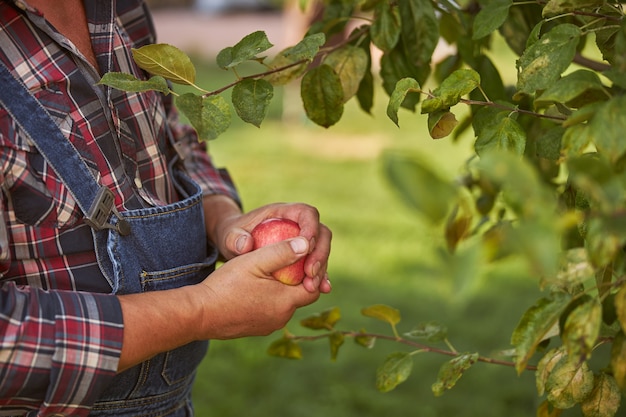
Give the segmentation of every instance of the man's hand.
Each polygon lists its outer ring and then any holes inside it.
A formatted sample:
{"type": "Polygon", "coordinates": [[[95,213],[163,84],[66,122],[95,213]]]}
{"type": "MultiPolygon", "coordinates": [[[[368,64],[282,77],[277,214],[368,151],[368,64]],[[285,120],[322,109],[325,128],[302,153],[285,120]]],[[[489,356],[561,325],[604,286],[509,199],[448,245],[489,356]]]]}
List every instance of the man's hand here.
{"type": "Polygon", "coordinates": [[[219,339],[229,339],[247,336],[267,335],[282,328],[290,320],[297,308],[313,303],[320,297],[320,290],[311,291],[302,285],[291,286],[280,283],[271,276],[271,272],[295,262],[309,253],[309,241],[302,237],[296,237],[238,256],[225,263],[199,284],[168,290],[119,296],[124,318],[124,341],[118,369],[123,370],[146,360],[159,353],[170,350],[196,340],[219,339]]]}
{"type": "Polygon", "coordinates": [[[236,256],[250,252],[253,247],[253,240],[250,234],[254,227],[265,220],[271,218],[285,218],[295,221],[301,229],[300,235],[307,239],[310,249],[304,265],[306,276],[302,284],[306,290],[312,292],[320,291],[324,293],[330,292],[331,288],[327,273],[328,260],[330,252],[332,235],[330,229],[320,222],[319,213],[317,209],[309,205],[301,203],[277,203],[264,206],[243,214],[234,203],[226,197],[217,195],[205,197],[204,202],[205,214],[209,236],[225,259],[231,259],[236,256]]]}

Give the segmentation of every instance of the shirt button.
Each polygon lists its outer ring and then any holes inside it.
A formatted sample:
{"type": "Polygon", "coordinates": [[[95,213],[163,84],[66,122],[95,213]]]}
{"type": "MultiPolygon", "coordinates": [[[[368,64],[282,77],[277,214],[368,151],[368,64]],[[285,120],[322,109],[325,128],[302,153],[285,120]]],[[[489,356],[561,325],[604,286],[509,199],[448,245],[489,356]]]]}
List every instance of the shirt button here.
{"type": "Polygon", "coordinates": [[[141,179],[139,177],[135,177],[134,180],[135,186],[139,189],[141,189],[143,186],[141,179]]]}

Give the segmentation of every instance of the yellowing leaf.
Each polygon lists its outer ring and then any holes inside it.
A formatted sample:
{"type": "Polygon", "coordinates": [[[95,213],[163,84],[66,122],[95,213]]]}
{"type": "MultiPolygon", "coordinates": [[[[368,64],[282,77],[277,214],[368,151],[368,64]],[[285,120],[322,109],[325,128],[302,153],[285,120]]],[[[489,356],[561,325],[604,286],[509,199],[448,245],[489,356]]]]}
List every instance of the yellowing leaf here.
{"type": "Polygon", "coordinates": [[[374,347],[376,341],[376,337],[365,334],[367,333],[363,330],[361,330],[358,335],[354,337],[355,343],[359,345],[368,349],[370,349],[374,347]]]}
{"type": "Polygon", "coordinates": [[[135,61],[139,67],[152,74],[161,76],[166,79],[178,84],[191,85],[195,84],[196,71],[194,66],[189,57],[181,50],[171,45],[165,44],[150,44],[137,49],[132,49],[132,54],[135,61]]]}
{"type": "Polygon", "coordinates": [[[337,307],[333,307],[322,312],[314,314],[305,318],[300,321],[300,324],[304,327],[315,330],[332,330],[341,317],[340,309],[337,307]]]}
{"type": "Polygon", "coordinates": [[[381,321],[387,322],[394,326],[400,322],[401,318],[400,311],[396,309],[382,304],[378,304],[363,308],[361,312],[364,316],[377,319],[381,321]]]}
{"type": "Polygon", "coordinates": [[[335,361],[338,355],[339,349],[344,343],[345,337],[341,332],[334,332],[329,335],[329,340],[331,355],[331,361],[335,361]]]}
{"type": "Polygon", "coordinates": [[[452,112],[448,111],[439,111],[435,112],[429,113],[428,118],[428,125],[430,136],[434,139],[438,139],[443,138],[449,135],[454,129],[458,124],[455,116],[452,112]]]}
{"type": "Polygon", "coordinates": [[[565,356],[558,361],[548,376],[545,387],[548,401],[556,407],[562,409],[568,409],[581,402],[590,394],[593,389],[594,383],[594,377],[593,373],[588,367],[586,362],[579,364],[571,360],[565,356]]]}
{"type": "Polygon", "coordinates": [[[590,357],[599,335],[602,321],[602,306],[597,298],[589,297],[582,302],[576,305],[569,313],[566,318],[562,333],[563,342],[571,359],[578,362],[586,361],[590,357]]]}
{"type": "Polygon", "coordinates": [[[584,417],[611,417],[615,416],[620,405],[622,395],[620,389],[612,375],[603,372],[596,376],[593,390],[589,396],[585,399],[581,405],[584,417]]]}
{"type": "Polygon", "coordinates": [[[360,83],[364,76],[365,72],[368,68],[369,58],[363,48],[351,45],[347,45],[334,51],[325,58],[324,64],[329,65],[339,77],[343,90],[343,101],[346,102],[356,94],[359,88],[360,83]]]}
{"type": "Polygon", "coordinates": [[[284,337],[273,342],[269,347],[267,352],[269,355],[289,359],[302,359],[302,352],[301,348],[295,341],[290,338],[284,337]]]}

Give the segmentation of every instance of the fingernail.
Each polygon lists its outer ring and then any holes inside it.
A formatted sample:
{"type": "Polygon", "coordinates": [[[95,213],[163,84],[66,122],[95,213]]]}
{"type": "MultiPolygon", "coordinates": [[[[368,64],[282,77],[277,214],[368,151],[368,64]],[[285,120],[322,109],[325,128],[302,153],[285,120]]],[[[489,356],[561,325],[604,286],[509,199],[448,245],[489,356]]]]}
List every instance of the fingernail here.
{"type": "Polygon", "coordinates": [[[295,238],[290,241],[290,245],[293,251],[298,254],[306,251],[308,246],[306,240],[303,238],[297,237],[299,238],[295,238]]]}
{"type": "Polygon", "coordinates": [[[317,290],[319,288],[321,281],[320,277],[316,276],[313,279],[314,286],[317,290]]]}
{"type": "Polygon", "coordinates": [[[313,276],[317,276],[319,273],[321,266],[320,262],[316,262],[313,267],[312,270],[312,274],[313,276]]]}
{"type": "Polygon", "coordinates": [[[242,235],[238,237],[236,241],[236,250],[240,253],[243,251],[247,240],[247,236],[246,235],[242,235]]]}

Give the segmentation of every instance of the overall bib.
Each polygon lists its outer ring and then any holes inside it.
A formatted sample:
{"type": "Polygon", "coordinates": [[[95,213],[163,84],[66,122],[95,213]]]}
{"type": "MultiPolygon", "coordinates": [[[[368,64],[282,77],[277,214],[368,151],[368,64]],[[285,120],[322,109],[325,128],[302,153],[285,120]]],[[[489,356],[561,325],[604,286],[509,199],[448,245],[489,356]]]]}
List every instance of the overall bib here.
{"type": "MultiPolygon", "coordinates": [[[[112,192],[99,185],[73,146],[63,135],[44,109],[21,83],[15,79],[4,65],[0,62],[0,101],[22,127],[71,192],[85,216],[85,222],[92,227],[93,241],[84,242],[96,250],[99,267],[116,295],[169,289],[199,283],[214,270],[217,252],[208,242],[205,234],[201,189],[177,167],[177,156],[171,161],[169,170],[183,200],[165,206],[145,208],[120,212],[115,209],[112,192]]],[[[159,355],[118,375],[94,405],[91,416],[142,417],[192,417],[191,389],[196,369],[206,352],[209,342],[196,342],[159,355]]]]}

